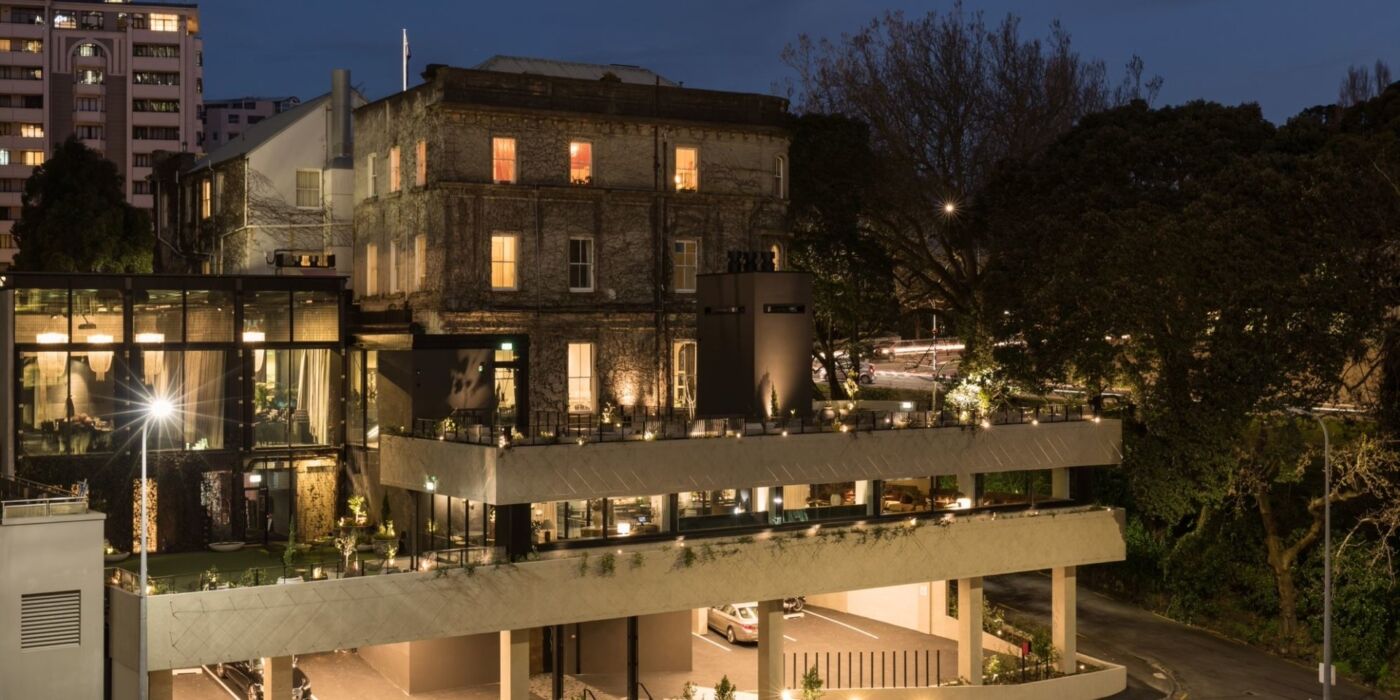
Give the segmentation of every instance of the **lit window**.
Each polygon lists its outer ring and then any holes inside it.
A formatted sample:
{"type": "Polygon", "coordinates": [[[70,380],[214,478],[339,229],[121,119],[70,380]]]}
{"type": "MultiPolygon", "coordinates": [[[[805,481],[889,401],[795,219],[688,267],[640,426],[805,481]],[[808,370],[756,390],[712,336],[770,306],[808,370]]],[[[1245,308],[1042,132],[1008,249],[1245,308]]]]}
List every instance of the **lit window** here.
{"type": "Polygon", "coordinates": [[[571,238],[569,242],[569,286],[571,292],[585,292],[592,291],[594,287],[594,254],[593,247],[594,241],[590,238],[571,238]]]}
{"type": "Polygon", "coordinates": [[[75,15],[68,12],[61,12],[54,13],[53,22],[53,27],[61,29],[73,29],[77,28],[77,19],[75,15]]]}
{"type": "Polygon", "coordinates": [[[694,406],[695,400],[697,365],[697,345],[695,341],[677,341],[674,346],[672,371],[673,377],[674,397],[673,406],[679,408],[690,408],[694,406]]]}
{"type": "Polygon", "coordinates": [[[300,208],[318,208],[322,207],[321,184],[322,174],[320,170],[312,169],[298,169],[296,173],[296,206],[300,208]]]}
{"type": "Polygon", "coordinates": [[[377,195],[377,187],[378,185],[376,167],[377,161],[377,154],[369,154],[367,160],[367,196],[372,197],[377,195]]]}
{"type": "Polygon", "coordinates": [[[28,138],[43,138],[45,134],[44,129],[42,124],[36,124],[26,123],[21,125],[20,130],[21,137],[28,138]]]}
{"type": "Polygon", "coordinates": [[[423,234],[417,234],[414,239],[414,252],[413,256],[414,272],[413,278],[415,291],[426,288],[427,282],[427,237],[423,234]]]}
{"type": "Polygon", "coordinates": [[[179,15],[173,14],[153,13],[149,15],[149,29],[155,31],[176,32],[179,28],[179,15]]]}
{"type": "Polygon", "coordinates": [[[90,43],[84,43],[77,47],[77,56],[82,57],[101,57],[103,54],[101,50],[97,45],[90,43]]]}
{"type": "Polygon", "coordinates": [[[516,142],[515,138],[501,137],[494,137],[492,141],[493,165],[493,180],[498,183],[515,183],[517,175],[516,142]]]}
{"type": "Polygon", "coordinates": [[[693,239],[682,239],[674,241],[673,250],[673,287],[676,292],[690,293],[695,291],[698,268],[698,241],[693,239]]]}
{"type": "Polygon", "coordinates": [[[570,158],[570,183],[577,185],[592,185],[592,143],[584,141],[574,141],[569,144],[570,158]]]}
{"type": "Polygon", "coordinates": [[[498,234],[492,234],[491,245],[491,286],[493,290],[517,290],[517,236],[513,234],[498,234]]]}
{"type": "Polygon", "coordinates": [[[390,192],[397,192],[401,189],[400,171],[401,153],[399,147],[392,147],[389,152],[389,182],[390,192]]]}
{"type": "Polygon", "coordinates": [[[699,169],[698,148],[692,147],[676,147],[675,152],[675,170],[674,183],[677,191],[698,191],[699,169]]]}
{"type": "Polygon", "coordinates": [[[415,186],[422,187],[426,185],[427,175],[427,145],[426,140],[419,140],[416,145],[415,154],[415,186]]]}
{"type": "Polygon", "coordinates": [[[85,85],[102,85],[104,82],[104,72],[99,69],[78,69],[74,71],[75,83],[85,85]]]}
{"type": "Polygon", "coordinates": [[[594,411],[593,350],[593,343],[568,343],[567,379],[569,411],[587,413],[594,411]]]}
{"type": "Polygon", "coordinates": [[[8,149],[0,149],[0,165],[10,165],[10,153],[8,149]]]}
{"type": "Polygon", "coordinates": [[[42,165],[45,159],[44,152],[39,150],[26,150],[21,152],[22,164],[28,166],[37,166],[42,165]]]}
{"type": "Polygon", "coordinates": [[[201,203],[200,207],[201,217],[207,219],[212,216],[212,181],[206,178],[200,182],[201,190],[201,203]]]}
{"type": "Polygon", "coordinates": [[[782,247],[778,244],[775,243],[770,246],[770,251],[772,258],[774,272],[782,269],[782,247]]]}
{"type": "Polygon", "coordinates": [[[773,186],[773,196],[781,198],[786,197],[785,183],[786,175],[786,158],[780,155],[775,157],[774,161],[773,186]]]}
{"type": "Polygon", "coordinates": [[[370,243],[366,245],[365,284],[364,294],[371,297],[377,293],[378,269],[378,250],[376,244],[370,243]]]}

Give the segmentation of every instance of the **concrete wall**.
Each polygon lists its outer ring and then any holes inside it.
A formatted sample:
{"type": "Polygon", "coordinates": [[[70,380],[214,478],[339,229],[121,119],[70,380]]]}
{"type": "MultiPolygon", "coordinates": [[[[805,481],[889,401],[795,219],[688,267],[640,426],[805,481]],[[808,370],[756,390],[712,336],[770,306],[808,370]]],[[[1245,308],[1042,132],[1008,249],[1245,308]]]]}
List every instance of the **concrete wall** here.
{"type": "MultiPolygon", "coordinates": [[[[639,667],[642,672],[688,671],[692,669],[691,610],[679,611],[641,616],[638,621],[639,667]]],[[[621,673],[626,671],[626,617],[578,624],[567,629],[568,638],[565,645],[565,668],[571,674],[578,668],[580,673],[621,673]],[[576,658],[575,649],[582,649],[582,659],[576,658]]]]}
{"type": "Polygon", "coordinates": [[[1080,660],[1098,666],[1101,670],[1075,674],[1053,679],[1022,684],[912,688],[837,689],[825,690],[823,697],[832,700],[1060,700],[1064,698],[1079,700],[1092,700],[1114,696],[1127,688],[1127,675],[1124,667],[1079,654],[1080,660]]]}
{"type": "Polygon", "coordinates": [[[92,512],[86,514],[41,518],[11,518],[0,524],[0,619],[0,698],[62,697],[77,700],[96,700],[103,696],[103,563],[102,550],[104,514],[92,512]],[[75,646],[37,648],[20,650],[21,595],[80,590],[80,642],[75,646]]]}
{"type": "Polygon", "coordinates": [[[585,498],[640,496],[698,490],[873,479],[888,479],[1121,464],[1121,422],[1114,420],[996,426],[986,430],[941,428],[718,439],[662,440],[515,447],[507,450],[468,444],[390,436],[381,437],[381,479],[384,484],[419,489],[429,475],[439,477],[438,493],[496,504],[524,503],[585,498]]]}
{"type": "Polygon", "coordinates": [[[870,528],[822,528],[823,536],[725,541],[689,540],[696,553],[688,566],[684,547],[647,545],[621,549],[610,574],[602,573],[601,554],[546,559],[499,567],[352,578],[302,584],[161,595],[149,599],[150,668],[161,669],[261,656],[276,656],[617,618],[699,608],[734,600],[771,600],[793,596],[1115,561],[1124,558],[1121,511],[1099,508],[1016,516],[965,516],[943,525],[883,526],[878,541],[870,528]]]}
{"type": "Polygon", "coordinates": [[[360,656],[392,683],[409,695],[465,686],[498,682],[499,672],[499,636],[496,632],[483,634],[380,645],[362,646],[358,651],[360,656]]]}

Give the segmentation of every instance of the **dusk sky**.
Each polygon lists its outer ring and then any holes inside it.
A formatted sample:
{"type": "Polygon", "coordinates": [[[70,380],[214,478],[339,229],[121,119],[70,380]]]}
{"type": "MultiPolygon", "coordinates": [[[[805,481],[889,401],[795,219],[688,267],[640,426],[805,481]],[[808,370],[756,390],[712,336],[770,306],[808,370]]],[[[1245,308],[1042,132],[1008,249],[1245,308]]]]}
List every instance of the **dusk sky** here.
{"type": "MultiPolygon", "coordinates": [[[[689,86],[763,92],[791,74],[778,57],[784,46],[801,34],[834,37],[857,29],[886,8],[913,14],[951,7],[951,1],[711,0],[704,2],[470,2],[463,0],[208,0],[201,3],[207,98],[292,94],[305,98],[327,91],[332,67],[352,68],[354,82],[373,100],[399,88],[399,27],[408,28],[413,54],[410,85],[428,62],[469,67],[496,53],[577,61],[642,65],[689,86]]],[[[1059,17],[1082,55],[1105,60],[1115,78],[1133,52],[1144,57],[1149,71],[1166,79],[1159,104],[1203,98],[1229,103],[1259,101],[1269,118],[1279,121],[1310,105],[1334,101],[1346,66],[1383,59],[1400,64],[1394,32],[1400,25],[1400,4],[1389,0],[1060,0],[968,0],[966,6],[998,19],[1009,11],[1023,18],[1023,35],[1044,36],[1051,21],[1059,17]]]]}

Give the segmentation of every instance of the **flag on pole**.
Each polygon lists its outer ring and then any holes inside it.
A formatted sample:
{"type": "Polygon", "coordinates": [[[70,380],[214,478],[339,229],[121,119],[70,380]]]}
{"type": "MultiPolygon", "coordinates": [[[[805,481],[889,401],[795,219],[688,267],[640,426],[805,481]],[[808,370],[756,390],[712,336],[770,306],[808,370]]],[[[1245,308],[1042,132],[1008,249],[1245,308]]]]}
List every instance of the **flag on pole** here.
{"type": "Polygon", "coordinates": [[[411,56],[410,46],[405,27],[402,31],[402,90],[406,91],[408,87],[408,68],[411,56]]]}

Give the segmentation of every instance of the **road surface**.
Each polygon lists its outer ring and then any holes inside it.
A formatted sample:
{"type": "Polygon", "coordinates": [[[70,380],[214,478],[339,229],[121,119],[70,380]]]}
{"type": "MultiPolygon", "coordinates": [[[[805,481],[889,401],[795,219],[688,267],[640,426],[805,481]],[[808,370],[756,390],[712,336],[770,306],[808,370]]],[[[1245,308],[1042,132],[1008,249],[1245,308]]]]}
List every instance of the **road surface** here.
{"type": "MultiPolygon", "coordinates": [[[[1128,604],[1079,587],[1078,610],[1079,651],[1129,667],[1130,691],[1118,697],[1153,697],[1151,689],[1193,700],[1259,698],[1298,700],[1322,697],[1316,666],[1307,667],[1235,641],[1167,619],[1128,604]]],[[[992,603],[1035,617],[1048,626],[1052,591],[1048,575],[1027,573],[985,579],[985,594],[992,603]]],[[[1332,696],[1337,700],[1353,700],[1361,698],[1386,698],[1390,696],[1342,681],[1332,696]]]]}

